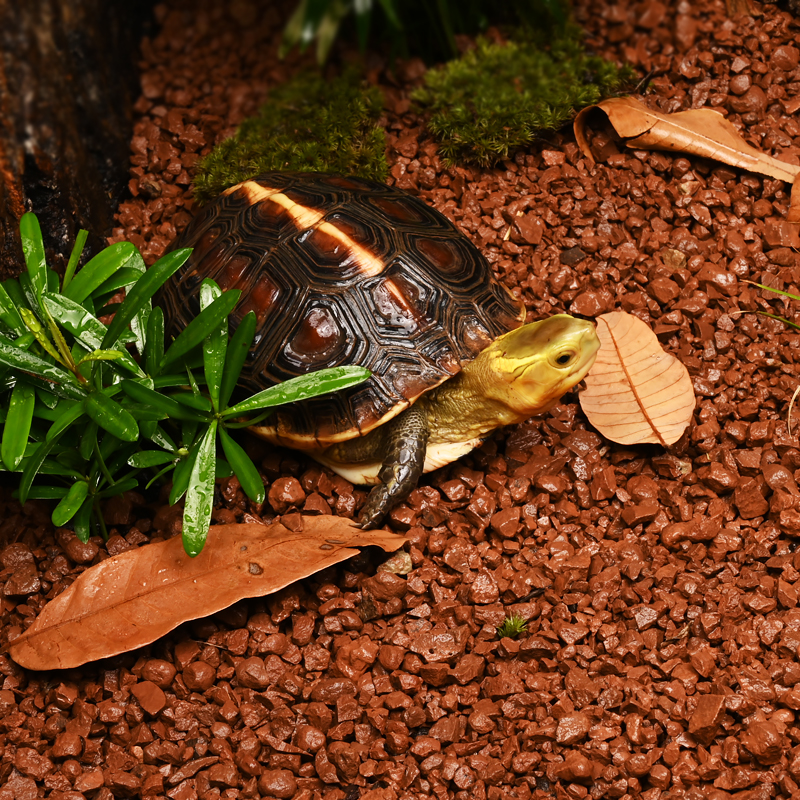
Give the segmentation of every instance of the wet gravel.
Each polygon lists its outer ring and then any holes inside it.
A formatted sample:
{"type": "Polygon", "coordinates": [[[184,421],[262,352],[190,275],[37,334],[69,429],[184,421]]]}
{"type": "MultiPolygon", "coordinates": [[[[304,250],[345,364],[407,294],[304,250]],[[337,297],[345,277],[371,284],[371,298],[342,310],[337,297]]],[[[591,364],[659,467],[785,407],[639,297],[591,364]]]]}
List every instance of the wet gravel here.
{"type": "MultiPolygon", "coordinates": [[[[688,368],[698,397],[688,434],[672,449],[614,446],[589,428],[572,393],[550,415],[501,432],[478,451],[431,475],[390,517],[389,526],[409,536],[410,573],[379,572],[370,553],[271,596],[187,625],[145,650],[65,673],[29,674],[0,654],[0,800],[259,797],[393,800],[400,797],[507,798],[791,798],[800,794],[800,552],[800,442],[786,430],[787,403],[798,382],[798,335],[756,309],[799,318],[797,305],[761,293],[747,279],[798,292],[800,269],[794,235],[781,222],[790,201],[787,184],[692,158],[623,150],[599,129],[592,143],[600,164],[592,169],[568,132],[554,135],[492,170],[444,169],[407,96],[425,68],[411,60],[388,75],[376,59],[369,74],[384,90],[391,183],[419,195],[450,217],[483,251],[505,283],[523,298],[532,318],[563,311],[590,317],[620,307],[644,319],[688,368]],[[512,611],[529,621],[517,640],[499,639],[495,629],[512,611]]],[[[144,71],[131,159],[131,199],[121,205],[114,237],[136,242],[151,263],[192,216],[189,182],[196,162],[299,65],[274,59],[280,14],[235,2],[227,9],[176,2],[157,9],[162,32],[144,44],[144,71]]],[[[728,19],[723,2],[583,2],[576,9],[594,50],[651,74],[647,103],[666,112],[708,105],[724,112],[750,143],[795,164],[800,156],[798,23],[774,5],[757,6],[758,16],[728,19]]],[[[111,538],[82,545],[69,530],[53,531],[45,504],[1,499],[2,641],[13,639],[79,572],[110,555],[180,531],[180,511],[130,492],[108,510],[111,538]]],[[[249,504],[234,478],[220,483],[215,522],[281,519],[297,528],[301,514],[356,515],[366,493],[299,455],[248,442],[270,489],[262,509],[249,504]]]]}

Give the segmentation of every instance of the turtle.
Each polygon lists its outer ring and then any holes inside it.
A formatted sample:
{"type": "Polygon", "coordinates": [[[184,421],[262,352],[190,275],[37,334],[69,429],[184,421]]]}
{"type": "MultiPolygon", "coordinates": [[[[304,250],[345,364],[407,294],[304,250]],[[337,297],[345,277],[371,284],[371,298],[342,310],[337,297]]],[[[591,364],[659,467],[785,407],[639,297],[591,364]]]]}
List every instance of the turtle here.
{"type": "Polygon", "coordinates": [[[593,323],[562,314],[524,325],[525,305],[497,280],[482,253],[446,217],[410,193],[366,179],[331,174],[275,172],[262,174],[229,188],[195,216],[171,247],[194,250],[160,295],[168,334],[177,335],[198,311],[201,280],[211,278],[224,290],[244,290],[232,319],[234,325],[252,310],[257,316],[256,335],[239,384],[253,392],[320,368],[351,364],[367,367],[372,375],[365,383],[337,393],[285,406],[250,430],[273,443],[301,450],[355,484],[374,485],[359,515],[363,528],[376,527],[391,508],[413,491],[421,474],[454,461],[487,439],[495,429],[546,411],[587,374],[600,344],[593,323]]]}

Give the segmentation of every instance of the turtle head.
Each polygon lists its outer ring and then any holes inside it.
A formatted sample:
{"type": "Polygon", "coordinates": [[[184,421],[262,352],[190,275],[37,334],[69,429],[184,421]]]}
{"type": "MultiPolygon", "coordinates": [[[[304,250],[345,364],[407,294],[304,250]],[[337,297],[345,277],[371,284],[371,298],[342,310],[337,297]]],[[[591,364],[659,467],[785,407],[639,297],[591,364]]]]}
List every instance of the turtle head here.
{"type": "Polygon", "coordinates": [[[560,313],[545,320],[530,323],[501,336],[481,354],[491,374],[485,376],[485,392],[494,399],[499,400],[524,417],[544,412],[556,404],[562,396],[585,377],[594,362],[600,344],[593,323],[560,313]]]}

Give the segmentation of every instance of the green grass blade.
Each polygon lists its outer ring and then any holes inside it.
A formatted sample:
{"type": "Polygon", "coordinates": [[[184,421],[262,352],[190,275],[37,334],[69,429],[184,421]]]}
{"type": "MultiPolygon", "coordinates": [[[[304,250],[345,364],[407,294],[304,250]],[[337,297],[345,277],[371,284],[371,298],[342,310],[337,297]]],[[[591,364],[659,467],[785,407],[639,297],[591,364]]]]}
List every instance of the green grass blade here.
{"type": "Polygon", "coordinates": [[[792,294],[782,290],[755,282],[747,280],[744,282],[757,287],[768,292],[787,297],[800,302],[800,296],[792,294]]]}
{"type": "Polygon", "coordinates": [[[20,222],[20,234],[24,256],[32,289],[37,301],[47,286],[47,273],[44,244],[39,223],[35,214],[29,212],[22,215],[20,222]]]}
{"type": "Polygon", "coordinates": [[[136,251],[135,246],[128,242],[119,242],[107,247],[92,258],[71,281],[63,293],[68,298],[78,303],[82,302],[111,277],[114,273],[123,268],[134,255],[136,251]]]}
{"type": "Polygon", "coordinates": [[[137,440],[139,435],[138,425],[132,415],[128,412],[117,402],[101,392],[93,392],[84,400],[84,407],[88,416],[99,426],[122,441],[133,442],[137,440]]]}
{"type": "Polygon", "coordinates": [[[222,410],[226,409],[238,381],[244,364],[254,339],[257,323],[255,312],[250,311],[240,322],[228,346],[221,384],[219,400],[219,408],[222,410]]]}
{"type": "Polygon", "coordinates": [[[241,294],[241,290],[232,290],[225,293],[206,308],[194,319],[187,326],[179,335],[164,355],[160,365],[162,371],[168,365],[176,361],[202,343],[208,334],[219,327],[220,323],[228,316],[238,301],[241,294]]]}
{"type": "MultiPolygon", "coordinates": [[[[206,337],[203,342],[203,359],[207,388],[214,410],[218,412],[222,378],[225,364],[228,339],[228,320],[226,316],[206,337]]],[[[203,310],[222,295],[221,290],[217,284],[207,278],[202,282],[200,292],[200,305],[203,310]]]]}
{"type": "Polygon", "coordinates": [[[192,557],[198,555],[204,546],[210,525],[213,503],[215,472],[215,448],[217,423],[215,419],[209,427],[202,441],[190,475],[183,517],[183,529],[182,533],[184,548],[187,554],[192,557]]]}
{"type": "Polygon", "coordinates": [[[33,387],[24,381],[17,381],[11,393],[6,419],[2,433],[2,443],[0,447],[0,453],[3,462],[9,471],[15,471],[24,457],[30,432],[35,402],[35,391],[33,387]]]}
{"type": "Polygon", "coordinates": [[[256,467],[244,450],[236,441],[232,439],[224,427],[220,427],[219,432],[224,453],[227,460],[238,479],[246,495],[254,502],[259,504],[264,502],[265,496],[265,489],[263,481],[256,467]]]}
{"type": "Polygon", "coordinates": [[[256,410],[298,401],[348,388],[364,381],[370,377],[370,371],[361,367],[344,366],[325,369],[295,378],[260,392],[221,413],[223,417],[233,416],[256,410]]]}
{"type": "Polygon", "coordinates": [[[181,249],[167,254],[156,262],[132,287],[125,300],[117,311],[102,343],[102,348],[109,348],[117,341],[120,335],[138,312],[147,305],[152,297],[171,275],[175,273],[183,264],[191,253],[191,249],[181,249]]]}
{"type": "Polygon", "coordinates": [[[62,527],[70,521],[80,509],[87,498],[89,487],[87,481],[83,480],[77,482],[72,485],[67,493],[57,505],[52,514],[52,524],[57,527],[62,527]]]}

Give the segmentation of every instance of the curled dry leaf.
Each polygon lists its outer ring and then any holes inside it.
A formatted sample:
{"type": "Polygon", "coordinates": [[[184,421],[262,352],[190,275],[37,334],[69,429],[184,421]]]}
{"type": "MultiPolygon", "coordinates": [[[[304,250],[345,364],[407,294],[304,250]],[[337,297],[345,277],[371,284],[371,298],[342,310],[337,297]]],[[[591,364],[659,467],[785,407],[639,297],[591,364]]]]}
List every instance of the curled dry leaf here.
{"type": "Polygon", "coordinates": [[[800,172],[800,166],[778,160],[756,149],[743,140],[733,125],[718,111],[705,108],[666,114],[652,110],[632,97],[606,99],[597,105],[583,109],[574,119],[574,132],[581,150],[591,163],[595,163],[586,134],[587,118],[593,109],[601,109],[606,115],[617,133],[629,148],[662,150],[688,153],[715,160],[753,172],[792,183],[800,172]]]}
{"type": "Polygon", "coordinates": [[[121,553],[90,568],[46,606],[31,626],[7,648],[12,658],[23,667],[36,670],[70,668],[137,648],[152,642],[184,622],[218,612],[241,599],[272,593],[298,580],[358,554],[357,548],[375,544],[390,553],[403,545],[406,538],[383,530],[361,531],[348,520],[331,516],[303,517],[304,530],[296,534],[282,525],[238,524],[215,526],[202,552],[194,559],[185,554],[180,537],[121,553]]]}
{"type": "Polygon", "coordinates": [[[677,442],[691,420],[695,404],[693,387],[686,367],[672,355],[664,351],[651,329],[640,319],[625,312],[611,312],[597,318],[597,331],[601,344],[594,364],[586,378],[586,389],[580,394],[580,403],[591,424],[608,439],[623,444],[659,443],[665,446],[677,442]]]}

